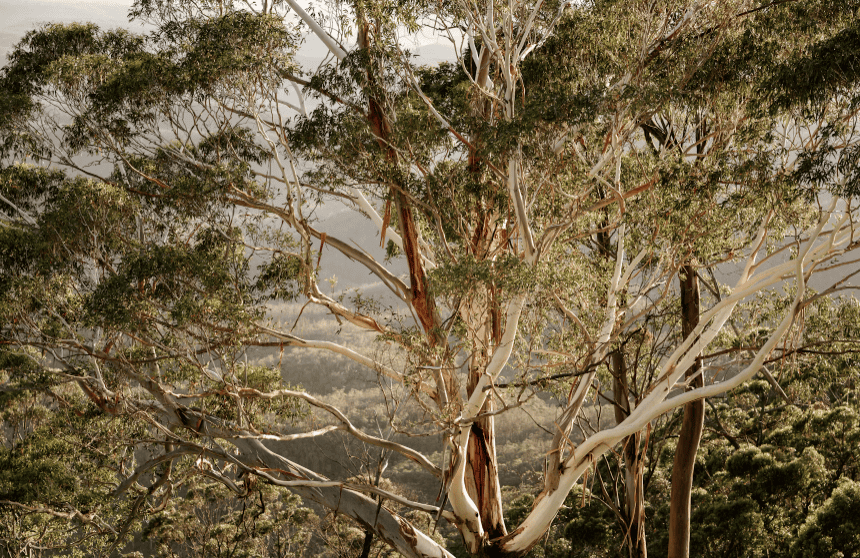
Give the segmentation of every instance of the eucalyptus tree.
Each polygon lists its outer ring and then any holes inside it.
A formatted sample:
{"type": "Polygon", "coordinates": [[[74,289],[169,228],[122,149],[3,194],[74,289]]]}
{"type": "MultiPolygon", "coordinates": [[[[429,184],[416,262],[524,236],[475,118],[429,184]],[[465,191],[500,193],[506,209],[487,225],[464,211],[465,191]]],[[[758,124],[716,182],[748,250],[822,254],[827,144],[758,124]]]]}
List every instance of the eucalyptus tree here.
{"type": "MultiPolygon", "coordinates": [[[[857,203],[857,2],[836,1],[506,2],[335,2],[311,11],[290,0],[137,0],[130,15],[153,26],[148,36],[82,24],[45,26],[24,36],[2,71],[1,300],[4,394],[35,399],[67,418],[79,412],[112,428],[88,443],[80,420],[67,420],[77,453],[93,465],[85,486],[68,483],[51,498],[3,489],[5,512],[18,521],[73,520],[77,545],[103,541],[106,553],[121,550],[143,514],[156,514],[193,474],[205,475],[244,497],[251,479],[284,488],[346,517],[406,556],[448,556],[431,534],[440,520],[455,527],[471,554],[523,556],[543,537],[567,496],[605,454],[623,447],[627,504],[618,505],[632,553],[645,553],[640,479],[651,422],[681,405],[727,392],[767,370],[764,361],[791,349],[809,301],[846,287],[856,239],[857,203]],[[257,347],[283,353],[284,348],[340,354],[374,373],[400,406],[421,410],[424,421],[405,423],[392,411],[390,436],[357,428],[346,410],[285,383],[278,368],[247,359],[257,347]],[[544,393],[561,402],[543,455],[535,457],[543,472],[541,492],[517,525],[505,525],[494,420],[544,393]],[[415,463],[440,486],[435,503],[412,500],[376,483],[329,479],[301,465],[290,443],[337,432],[415,463]],[[388,293],[380,300],[324,292],[320,266],[344,257],[365,268],[388,293]],[[374,334],[377,350],[296,335],[293,327],[309,304],[323,309],[333,322],[374,334]],[[318,210],[338,203],[371,220],[389,257],[334,234],[318,210]],[[407,52],[402,36],[419,30],[452,44],[452,62],[422,67],[407,52]],[[697,320],[680,318],[678,280],[695,276],[704,284],[697,320]],[[323,43],[329,55],[313,70],[299,66],[295,54],[307,33],[323,43]],[[604,425],[589,421],[591,401],[612,400],[616,420],[604,425]],[[416,436],[437,437],[442,458],[435,462],[410,443],[416,436]],[[392,512],[392,502],[434,516],[425,525],[392,512]],[[299,303],[288,321],[273,310],[283,302],[299,303]],[[806,285],[828,269],[816,295],[806,285]],[[309,411],[331,423],[298,420],[309,411]]],[[[66,437],[62,428],[37,429],[44,417],[6,443],[9,459],[39,435],[66,437]]]]}

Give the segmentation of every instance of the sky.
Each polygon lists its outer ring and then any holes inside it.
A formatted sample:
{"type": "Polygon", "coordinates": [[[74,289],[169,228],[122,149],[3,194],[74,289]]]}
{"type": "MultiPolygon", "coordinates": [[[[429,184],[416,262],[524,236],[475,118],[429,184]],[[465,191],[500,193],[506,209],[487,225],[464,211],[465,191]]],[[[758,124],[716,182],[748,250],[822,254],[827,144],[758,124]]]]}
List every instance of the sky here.
{"type": "MultiPolygon", "coordinates": [[[[7,55],[26,32],[46,23],[92,22],[104,28],[126,27],[136,31],[143,30],[141,24],[128,21],[127,13],[134,0],[0,0],[0,65],[5,65],[7,55]]],[[[451,58],[453,52],[450,44],[438,43],[433,39],[423,36],[419,36],[405,42],[405,46],[416,50],[424,61],[435,61],[451,58]]],[[[319,41],[309,40],[298,56],[305,64],[321,59],[324,54],[323,48],[319,41]]]]}
{"type": "Polygon", "coordinates": [[[7,55],[18,40],[28,31],[45,23],[58,22],[68,23],[75,22],[93,22],[104,28],[111,28],[120,26],[134,28],[140,24],[129,24],[127,17],[128,8],[132,5],[132,0],[0,0],[0,62],[5,65],[7,55]]]}

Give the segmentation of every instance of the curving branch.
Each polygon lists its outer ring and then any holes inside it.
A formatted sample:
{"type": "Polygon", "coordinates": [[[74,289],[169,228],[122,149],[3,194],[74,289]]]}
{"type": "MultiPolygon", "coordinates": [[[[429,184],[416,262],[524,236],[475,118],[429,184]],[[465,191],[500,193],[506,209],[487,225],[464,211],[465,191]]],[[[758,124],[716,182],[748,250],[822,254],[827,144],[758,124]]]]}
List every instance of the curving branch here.
{"type": "MultiPolygon", "coordinates": [[[[258,323],[254,324],[260,332],[271,336],[289,346],[301,347],[324,350],[339,354],[382,374],[391,379],[403,384],[406,382],[404,376],[396,371],[382,364],[347,347],[333,342],[317,340],[308,340],[258,323]]],[[[430,395],[434,394],[433,388],[425,385],[421,390],[430,395]]]]}
{"type": "Polygon", "coordinates": [[[308,26],[311,30],[339,60],[343,60],[347,54],[334,38],[330,35],[294,0],[286,0],[287,3],[308,26]]]}
{"type": "Polygon", "coordinates": [[[239,396],[265,399],[276,399],[286,397],[290,397],[303,400],[311,405],[326,411],[343,424],[347,432],[359,440],[363,442],[396,452],[413,461],[435,476],[441,478],[442,472],[440,468],[436,466],[425,456],[419,452],[401,444],[369,435],[356,428],[340,410],[304,392],[289,390],[278,390],[270,392],[263,392],[250,388],[241,388],[237,390],[239,396]]]}
{"type": "Polygon", "coordinates": [[[822,244],[815,245],[838,203],[834,200],[829,210],[824,211],[816,227],[810,232],[805,246],[796,259],[749,276],[757,255],[764,244],[769,220],[763,223],[756,238],[751,245],[751,253],[732,295],[722,300],[702,316],[699,324],[664,364],[665,373],[657,379],[638,406],[617,426],[599,432],[588,438],[561,464],[557,487],[547,486],[537,499],[533,509],[517,530],[501,542],[505,551],[516,553],[524,552],[533,546],[545,532],[569,492],[583,473],[593,465],[595,460],[608,451],[626,437],[645,428],[650,421],[690,401],[722,394],[746,381],[759,371],[764,361],[788,331],[802,302],[806,287],[806,275],[817,264],[841,251],[832,249],[844,243],[851,233],[851,224],[844,215],[822,244]],[[758,351],[753,361],[730,380],[695,389],[667,399],[679,379],[685,372],[689,364],[720,330],[739,301],[791,277],[795,277],[797,292],[792,304],[777,327],[758,351]],[[794,270],[791,275],[785,275],[788,269],[794,270]]]}
{"type": "MultiPolygon", "coordinates": [[[[365,252],[361,251],[338,239],[318,231],[306,223],[299,224],[292,214],[279,207],[263,202],[232,186],[231,191],[237,197],[232,200],[238,206],[265,211],[281,218],[292,227],[305,229],[312,236],[318,240],[325,238],[325,244],[336,249],[348,258],[363,265],[376,276],[399,298],[405,302],[409,302],[410,290],[399,278],[390,272],[365,252]]],[[[382,327],[374,322],[370,323],[366,320],[359,320],[352,322],[361,327],[370,328],[382,332],[382,327]]],[[[349,321],[352,313],[348,311],[341,315],[349,321]]]]}
{"type": "MultiPolygon", "coordinates": [[[[409,558],[454,558],[450,553],[406,520],[375,501],[340,482],[334,482],[276,453],[267,447],[251,433],[241,429],[231,427],[212,417],[207,417],[204,436],[229,440],[237,450],[233,454],[219,448],[206,448],[207,453],[227,460],[278,485],[287,487],[303,498],[316,502],[331,511],[348,517],[409,558]]],[[[406,505],[421,505],[380,489],[380,495],[406,505]]],[[[175,416],[164,413],[161,418],[177,426],[175,416]]],[[[455,519],[449,514],[445,514],[450,519],[455,519]]]]}

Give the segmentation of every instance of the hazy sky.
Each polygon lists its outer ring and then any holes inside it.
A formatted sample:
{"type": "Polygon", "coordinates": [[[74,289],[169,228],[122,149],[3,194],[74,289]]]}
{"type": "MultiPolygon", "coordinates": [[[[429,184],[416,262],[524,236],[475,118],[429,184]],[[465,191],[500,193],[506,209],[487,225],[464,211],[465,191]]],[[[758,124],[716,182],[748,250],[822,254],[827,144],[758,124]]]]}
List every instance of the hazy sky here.
{"type": "MultiPolygon", "coordinates": [[[[0,0],[0,65],[5,65],[7,54],[18,40],[28,31],[44,23],[59,22],[93,22],[103,28],[127,27],[138,32],[143,28],[138,22],[130,23],[127,18],[127,12],[134,0],[0,0]]],[[[452,57],[453,50],[448,42],[443,40],[440,44],[436,39],[421,35],[412,40],[405,39],[404,46],[415,52],[418,45],[424,45],[417,49],[425,63],[448,59],[452,57]]],[[[300,51],[299,59],[307,63],[320,59],[324,54],[324,48],[319,41],[310,39],[300,51]]]]}
{"type": "MultiPolygon", "coordinates": [[[[134,0],[0,0],[0,65],[5,65],[7,54],[26,32],[46,23],[92,22],[104,28],[126,27],[138,32],[144,29],[139,22],[128,22],[127,13],[134,0]]],[[[318,41],[310,40],[301,51],[300,59],[310,60],[321,58],[324,54],[321,45],[318,41]]]]}
{"type": "MultiPolygon", "coordinates": [[[[52,22],[93,22],[102,27],[109,28],[132,25],[127,21],[127,12],[133,0],[0,0],[0,64],[5,64],[7,54],[15,43],[28,31],[42,24],[52,22]]],[[[140,24],[134,24],[135,28],[140,24]]]]}

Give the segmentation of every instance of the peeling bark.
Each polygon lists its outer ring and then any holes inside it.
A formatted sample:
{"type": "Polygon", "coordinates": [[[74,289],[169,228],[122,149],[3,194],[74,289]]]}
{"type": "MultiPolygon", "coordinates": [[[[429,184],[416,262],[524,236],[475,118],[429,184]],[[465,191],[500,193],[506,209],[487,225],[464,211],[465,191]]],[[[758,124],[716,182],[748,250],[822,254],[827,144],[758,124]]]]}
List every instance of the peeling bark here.
{"type": "MultiPolygon", "coordinates": [[[[467,489],[478,508],[482,525],[489,539],[501,537],[507,534],[503,516],[503,511],[495,448],[495,433],[493,416],[480,419],[473,424],[471,430],[467,455],[469,462],[467,481],[467,489]]],[[[491,400],[487,400],[483,411],[493,411],[493,406],[491,400]]]]}
{"type": "MultiPolygon", "coordinates": [[[[410,302],[426,334],[433,345],[444,344],[444,338],[438,330],[439,321],[434,299],[430,291],[419,247],[418,232],[412,207],[404,193],[405,184],[398,184],[391,187],[390,195],[393,200],[397,214],[399,231],[403,246],[404,255],[408,264],[410,279],[410,302]]],[[[373,93],[375,83],[374,68],[369,67],[366,73],[369,89],[367,118],[380,149],[384,151],[388,161],[396,166],[398,162],[398,155],[388,141],[391,134],[391,127],[380,102],[373,93]]],[[[367,51],[370,44],[370,25],[364,16],[360,15],[358,47],[367,51]]]]}
{"type": "MultiPolygon", "coordinates": [[[[504,521],[496,452],[494,417],[488,416],[476,420],[471,426],[466,453],[468,462],[466,474],[466,490],[478,509],[480,522],[484,532],[484,543],[479,552],[485,554],[493,547],[485,541],[505,536],[507,531],[504,521]]],[[[501,310],[493,287],[488,287],[470,301],[461,312],[461,316],[468,325],[478,346],[483,347],[470,358],[469,373],[467,381],[467,397],[472,397],[481,377],[485,373],[491,349],[499,346],[502,339],[502,323],[501,310]]],[[[471,240],[471,250],[476,258],[483,259],[493,252],[498,241],[497,232],[493,224],[493,208],[485,205],[484,200],[476,199],[472,212],[475,224],[471,240]]],[[[482,181],[482,161],[477,149],[481,142],[481,134],[476,132],[471,138],[468,155],[468,169],[475,183],[482,181]]],[[[489,78],[490,58],[490,48],[482,48],[478,57],[479,62],[476,68],[475,83],[479,89],[485,88],[489,78]]],[[[472,107],[474,115],[486,120],[492,119],[493,102],[478,91],[472,107]]],[[[493,399],[488,397],[481,409],[482,413],[494,411],[493,399]]]]}

